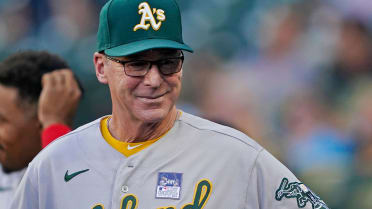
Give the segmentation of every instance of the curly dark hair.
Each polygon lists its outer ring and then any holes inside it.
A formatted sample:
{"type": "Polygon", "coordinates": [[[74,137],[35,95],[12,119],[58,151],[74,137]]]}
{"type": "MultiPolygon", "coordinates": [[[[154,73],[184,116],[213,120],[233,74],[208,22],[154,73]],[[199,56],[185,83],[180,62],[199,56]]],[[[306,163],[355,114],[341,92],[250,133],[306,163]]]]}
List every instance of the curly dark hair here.
{"type": "MultiPolygon", "coordinates": [[[[64,60],[58,56],[50,53],[46,51],[37,51],[29,50],[15,53],[4,60],[0,65],[0,84],[5,86],[12,87],[16,88],[18,91],[18,95],[21,101],[23,101],[33,104],[37,103],[42,89],[41,79],[44,74],[56,70],[60,69],[69,68],[68,64],[64,60]]],[[[79,86],[82,91],[82,88],[78,80],[79,86]]]]}

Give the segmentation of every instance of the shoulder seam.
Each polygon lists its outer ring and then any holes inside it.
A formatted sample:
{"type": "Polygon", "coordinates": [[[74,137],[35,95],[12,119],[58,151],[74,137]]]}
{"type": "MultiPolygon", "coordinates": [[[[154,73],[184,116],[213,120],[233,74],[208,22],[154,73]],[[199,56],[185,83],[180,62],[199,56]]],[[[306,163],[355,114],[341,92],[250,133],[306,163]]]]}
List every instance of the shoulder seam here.
{"type": "MultiPolygon", "coordinates": [[[[233,136],[224,132],[216,130],[217,129],[210,129],[197,127],[185,121],[186,120],[179,119],[179,121],[184,123],[196,129],[206,131],[210,131],[225,135],[226,136],[230,136],[228,137],[234,138],[247,145],[248,146],[252,147],[254,149],[259,152],[260,152],[260,149],[258,149],[250,144],[246,142],[240,138],[235,136],[233,136]]],[[[263,149],[262,146],[261,149],[263,149]]],[[[221,126],[223,126],[222,124],[221,126]]]]}
{"type": "MultiPolygon", "coordinates": [[[[264,148],[261,147],[261,148],[258,152],[256,157],[254,161],[254,163],[252,167],[250,173],[249,171],[248,183],[246,189],[246,198],[245,203],[247,203],[248,199],[248,189],[250,185],[251,179],[252,174],[254,169],[257,165],[257,162],[260,155],[264,149],[264,148]]],[[[247,205],[249,204],[244,204],[247,205]]]]}
{"type": "Polygon", "coordinates": [[[70,132],[60,137],[61,138],[68,137],[66,136],[72,135],[76,133],[78,133],[85,130],[85,129],[92,128],[90,127],[97,124],[95,123],[94,123],[90,124],[90,125],[83,128],[81,127],[70,132]]]}

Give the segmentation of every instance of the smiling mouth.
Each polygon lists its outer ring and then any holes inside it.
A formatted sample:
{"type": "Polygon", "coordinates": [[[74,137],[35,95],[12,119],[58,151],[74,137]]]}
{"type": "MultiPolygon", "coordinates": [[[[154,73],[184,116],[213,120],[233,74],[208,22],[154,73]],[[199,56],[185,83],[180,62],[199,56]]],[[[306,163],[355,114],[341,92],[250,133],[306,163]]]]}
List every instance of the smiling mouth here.
{"type": "Polygon", "coordinates": [[[159,98],[165,95],[166,94],[168,93],[166,91],[165,93],[155,96],[137,96],[140,98],[154,100],[159,98]]]}

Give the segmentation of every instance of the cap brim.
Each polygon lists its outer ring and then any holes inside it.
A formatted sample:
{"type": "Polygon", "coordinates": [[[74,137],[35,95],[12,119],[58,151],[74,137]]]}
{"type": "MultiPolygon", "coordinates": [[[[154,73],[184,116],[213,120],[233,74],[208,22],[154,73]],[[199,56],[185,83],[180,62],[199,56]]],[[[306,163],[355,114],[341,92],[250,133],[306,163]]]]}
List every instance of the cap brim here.
{"type": "Polygon", "coordinates": [[[109,55],[110,56],[126,56],[144,51],[152,49],[163,48],[178,49],[187,51],[192,53],[193,51],[190,47],[185,44],[182,44],[178,42],[169,40],[159,39],[146,39],[148,40],[144,40],[133,42],[104,50],[105,54],[109,55]]]}

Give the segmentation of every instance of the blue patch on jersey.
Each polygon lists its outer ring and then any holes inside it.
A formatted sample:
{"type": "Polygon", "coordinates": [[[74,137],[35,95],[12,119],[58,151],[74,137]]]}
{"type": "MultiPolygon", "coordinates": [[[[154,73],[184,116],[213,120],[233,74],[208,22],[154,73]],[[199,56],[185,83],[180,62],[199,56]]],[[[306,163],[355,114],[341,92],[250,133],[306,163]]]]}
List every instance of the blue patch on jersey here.
{"type": "Polygon", "coordinates": [[[164,199],[180,199],[181,190],[182,186],[182,173],[181,173],[160,172],[159,171],[156,189],[156,193],[155,198],[164,199]]]}

